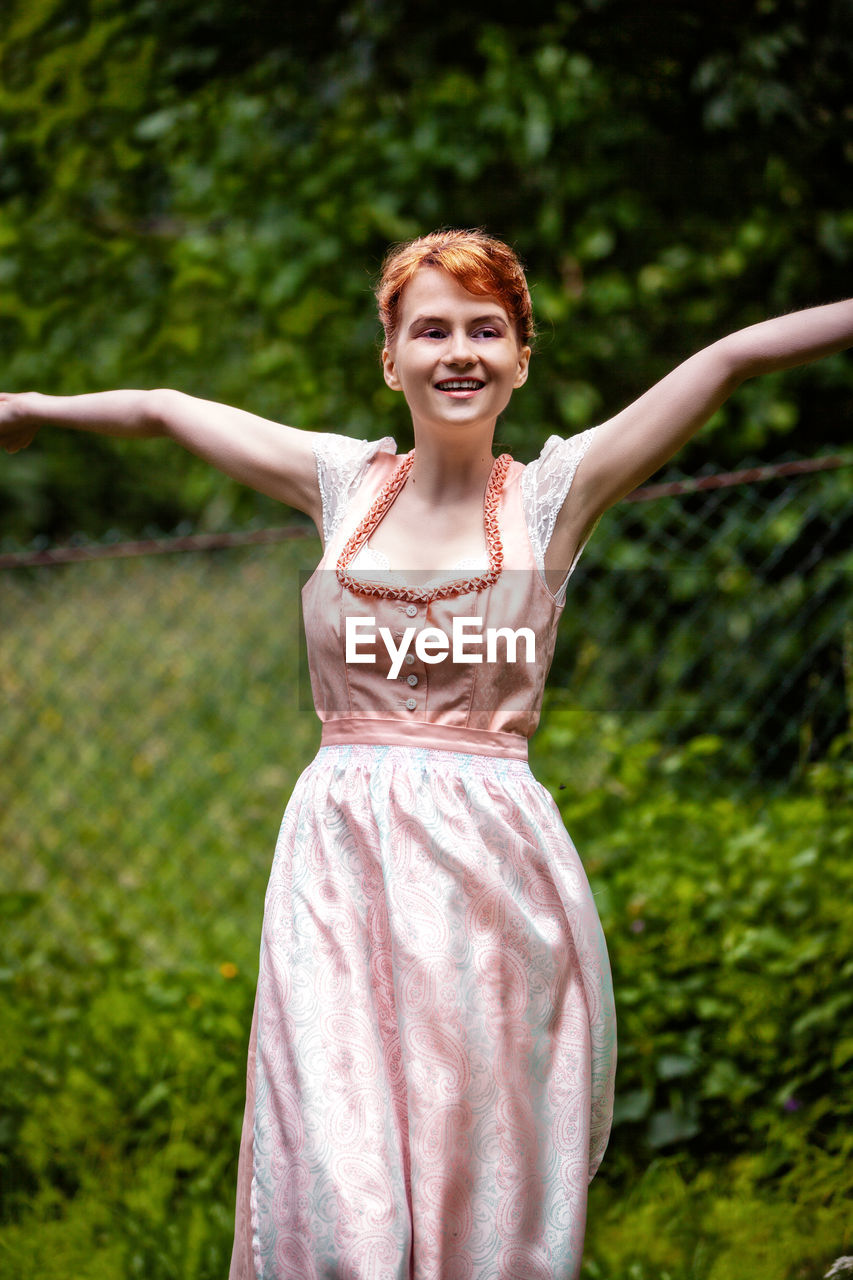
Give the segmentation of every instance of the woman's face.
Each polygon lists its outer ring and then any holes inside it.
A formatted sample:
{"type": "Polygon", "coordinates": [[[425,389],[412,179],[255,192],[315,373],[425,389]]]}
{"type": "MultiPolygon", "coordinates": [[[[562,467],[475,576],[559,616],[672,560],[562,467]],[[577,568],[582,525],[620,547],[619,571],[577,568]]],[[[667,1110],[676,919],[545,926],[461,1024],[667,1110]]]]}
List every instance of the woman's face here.
{"type": "Polygon", "coordinates": [[[403,291],[400,307],[400,323],[393,344],[382,351],[384,378],[390,388],[403,391],[416,427],[459,431],[488,425],[493,433],[497,417],[507,405],[513,390],[526,382],[531,348],[519,345],[513,321],[497,297],[470,294],[449,274],[436,267],[420,268],[403,291]]]}

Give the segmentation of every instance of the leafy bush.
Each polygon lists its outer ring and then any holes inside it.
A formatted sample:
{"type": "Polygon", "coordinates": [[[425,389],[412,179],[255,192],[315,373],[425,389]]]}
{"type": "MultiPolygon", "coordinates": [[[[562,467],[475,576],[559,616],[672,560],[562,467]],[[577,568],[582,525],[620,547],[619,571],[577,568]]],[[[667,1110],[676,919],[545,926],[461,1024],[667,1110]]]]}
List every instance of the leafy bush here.
{"type": "Polygon", "coordinates": [[[154,971],[119,925],[105,922],[72,950],[61,938],[39,928],[39,899],[0,898],[7,934],[17,942],[5,948],[0,1015],[0,1070],[3,1124],[0,1134],[0,1177],[3,1273],[148,1280],[170,1276],[221,1277],[227,1268],[233,1225],[233,1190],[245,1088],[245,1056],[252,1005],[252,978],[226,963],[218,970],[154,971]]]}
{"type": "Polygon", "coordinates": [[[599,717],[553,702],[537,745],[540,774],[552,788],[585,860],[610,947],[620,1030],[620,1060],[614,1135],[609,1170],[633,1178],[655,1152],[679,1148],[701,1162],[727,1152],[761,1151],[766,1177],[778,1176],[795,1163],[808,1143],[841,1160],[848,1147],[853,1104],[853,907],[849,851],[853,843],[853,769],[847,740],[839,739],[833,758],[812,769],[802,790],[789,794],[735,797],[705,783],[706,762],[727,748],[721,739],[699,736],[678,749],[663,750],[655,741],[630,742],[613,717],[599,717]]]}
{"type": "Polygon", "coordinates": [[[679,1156],[658,1157],[630,1185],[614,1189],[600,1173],[591,1187],[583,1280],[822,1280],[834,1258],[850,1252],[852,1240],[850,1179],[841,1176],[838,1158],[812,1148],[803,1150],[788,1176],[768,1181],[760,1154],[708,1163],[697,1169],[679,1156]]]}

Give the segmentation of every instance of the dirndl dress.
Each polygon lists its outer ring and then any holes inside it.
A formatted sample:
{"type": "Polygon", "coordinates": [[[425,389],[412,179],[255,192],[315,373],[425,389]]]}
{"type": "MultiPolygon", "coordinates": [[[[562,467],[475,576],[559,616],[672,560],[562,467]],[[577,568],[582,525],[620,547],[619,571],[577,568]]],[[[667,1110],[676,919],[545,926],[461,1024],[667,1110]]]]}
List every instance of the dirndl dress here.
{"type": "Polygon", "coordinates": [[[586,874],[553,800],[528,769],[526,742],[536,727],[566,586],[555,597],[544,580],[544,550],[594,429],[566,440],[553,436],[527,468],[504,454],[494,462],[484,500],[485,557],[422,581],[383,571],[368,541],[405,481],[413,455],[398,456],[393,439],[367,442],[319,432],[315,448],[323,504],[325,554],[302,594],[312,692],[323,730],[319,752],[298,779],[284,815],[265,900],[257,996],[251,1034],[231,1280],[573,1280],[580,1272],[588,1184],[603,1157],[611,1122],[616,1045],[613,993],[605,942],[586,874]]]}

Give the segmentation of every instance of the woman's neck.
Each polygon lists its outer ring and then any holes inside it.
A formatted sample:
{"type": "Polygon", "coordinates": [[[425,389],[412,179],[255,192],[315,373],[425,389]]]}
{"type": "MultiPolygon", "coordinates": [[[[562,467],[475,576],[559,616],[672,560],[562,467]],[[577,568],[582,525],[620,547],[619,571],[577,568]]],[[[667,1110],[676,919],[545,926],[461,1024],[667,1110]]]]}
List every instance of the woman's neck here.
{"type": "Polygon", "coordinates": [[[468,441],[449,444],[438,444],[429,438],[416,441],[414,463],[407,479],[407,485],[411,486],[424,504],[439,506],[447,502],[464,501],[466,497],[481,496],[488,482],[494,462],[491,437],[474,442],[468,441]]]}

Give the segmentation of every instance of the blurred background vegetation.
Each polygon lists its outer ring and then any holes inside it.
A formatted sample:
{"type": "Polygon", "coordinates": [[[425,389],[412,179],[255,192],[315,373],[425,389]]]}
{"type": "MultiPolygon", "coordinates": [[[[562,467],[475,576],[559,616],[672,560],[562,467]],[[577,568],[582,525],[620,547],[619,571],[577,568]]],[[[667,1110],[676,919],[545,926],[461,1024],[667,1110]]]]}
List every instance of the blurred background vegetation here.
{"type": "MultiPolygon", "coordinates": [[[[71,393],[120,386],[170,385],[305,427],[409,440],[404,406],[380,382],[371,284],[389,242],[446,225],[481,225],[514,243],[529,267],[542,339],[533,378],[513,403],[499,435],[523,462],[536,455],[548,433],[570,434],[614,412],[689,353],[731,329],[850,292],[853,233],[853,7],[849,0],[701,0],[591,0],[433,7],[396,0],[282,5],[271,0],[10,0],[4,11],[0,57],[0,337],[5,389],[71,393]]],[[[158,441],[141,447],[45,432],[37,447],[5,462],[0,472],[0,533],[17,538],[144,527],[280,518],[274,507],[158,441]]],[[[747,385],[683,456],[686,469],[735,463],[748,454],[811,453],[846,439],[853,391],[851,362],[840,359],[747,385]]]]}
{"type": "MultiPolygon", "coordinates": [[[[662,0],[432,6],[389,0],[303,6],[208,0],[10,0],[0,19],[0,345],[3,389],[72,393],[119,386],[170,385],[305,427],[411,442],[403,407],[380,382],[372,283],[388,243],[443,225],[481,225],[514,243],[528,264],[541,336],[532,378],[500,424],[498,443],[526,462],[552,432],[567,435],[609,415],[695,349],[739,325],[853,292],[853,4],[848,0],[726,0],[688,5],[662,0]]],[[[807,480],[619,507],[589,545],[564,622],[533,768],[557,799],[593,881],[612,955],[620,1021],[619,1095],[612,1146],[592,1189],[585,1280],[811,1280],[852,1247],[853,959],[850,569],[850,465],[807,480]]],[[[0,1275],[66,1280],[215,1280],[226,1273],[261,904],[278,815],[319,734],[297,691],[297,576],[320,547],[311,541],[279,548],[4,572],[0,577],[0,830],[4,869],[0,892],[0,1275]]],[[[0,462],[0,540],[7,549],[73,538],[300,521],[161,440],[133,444],[46,429],[30,449],[0,462]]],[[[840,357],[745,386],[677,460],[686,475],[849,449],[853,361],[840,357]]]]}

